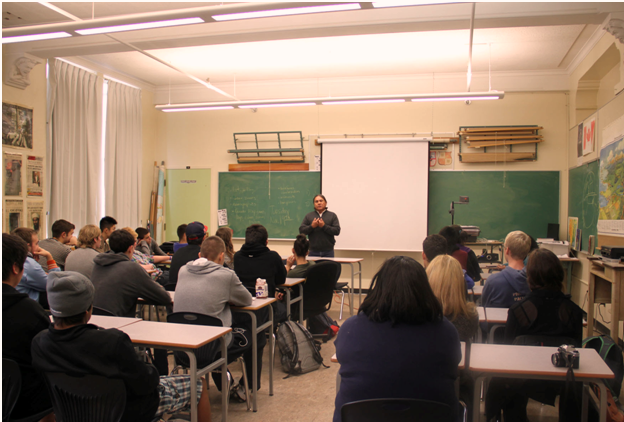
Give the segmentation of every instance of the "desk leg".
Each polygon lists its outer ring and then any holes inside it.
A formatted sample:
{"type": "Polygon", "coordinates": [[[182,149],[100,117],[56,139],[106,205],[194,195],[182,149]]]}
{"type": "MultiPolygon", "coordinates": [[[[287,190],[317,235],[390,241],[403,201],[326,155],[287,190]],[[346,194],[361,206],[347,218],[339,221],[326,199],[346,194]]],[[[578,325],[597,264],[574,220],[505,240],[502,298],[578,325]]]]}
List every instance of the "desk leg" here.
{"type": "Polygon", "coordinates": [[[488,335],[487,343],[490,344],[494,344],[494,334],[497,329],[506,326],[502,324],[494,324],[490,329],[488,335]]]}
{"type": "Polygon", "coordinates": [[[473,396],[473,422],[480,422],[481,414],[480,409],[480,405],[481,389],[484,384],[485,376],[480,376],[475,379],[474,391],[473,396]]]}
{"type": "Polygon", "coordinates": [[[225,340],[225,336],[222,336],[220,340],[221,342],[221,356],[225,359],[221,367],[221,374],[222,382],[221,380],[222,390],[222,422],[227,422],[229,392],[228,388],[223,386],[229,386],[227,382],[227,346],[225,340]]]}
{"type": "Polygon", "coordinates": [[[361,308],[362,300],[362,267],[361,262],[358,262],[359,270],[358,275],[359,273],[359,305],[361,308]]]}
{"type": "MultiPolygon", "coordinates": [[[[271,323],[270,326],[271,329],[269,335],[270,354],[269,369],[269,395],[273,397],[273,380],[274,358],[275,345],[274,328],[274,314],[273,307],[269,305],[269,318],[271,323]]],[[[300,304],[300,310],[303,306],[302,300],[300,304]]]]}
{"type": "Polygon", "coordinates": [[[588,398],[589,394],[588,390],[590,385],[586,382],[583,383],[582,392],[582,411],[581,415],[582,417],[581,421],[583,422],[587,422],[588,408],[588,398]]]}
{"type": "MultiPolygon", "coordinates": [[[[610,335],[617,343],[619,336],[620,309],[621,304],[620,301],[621,283],[619,280],[613,279],[612,285],[611,306],[611,330],[610,335]]],[[[618,276],[615,273],[614,278],[618,276]]],[[[608,267],[606,270],[609,271],[608,267]]]]}
{"type": "Polygon", "coordinates": [[[597,385],[599,386],[600,390],[600,405],[599,422],[606,422],[607,420],[607,390],[606,386],[602,380],[598,380],[597,385]]]}
{"type": "MultiPolygon", "coordinates": [[[[299,314],[300,322],[303,326],[304,322],[303,315],[304,315],[303,304],[303,283],[301,283],[297,286],[299,286],[299,295],[300,299],[299,308],[299,314]]],[[[272,329],[270,338],[273,338],[273,331],[272,329]]],[[[273,318],[270,319],[273,320],[273,318]]]]}
{"type": "Polygon", "coordinates": [[[191,416],[191,422],[198,422],[197,397],[197,361],[194,352],[186,351],[190,363],[189,368],[191,380],[191,400],[190,404],[191,416]]]}
{"type": "MultiPolygon", "coordinates": [[[[252,360],[253,358],[252,367],[252,381],[253,393],[252,397],[253,411],[257,412],[257,373],[258,370],[257,365],[257,320],[256,316],[254,312],[249,312],[252,322],[252,360]]],[[[248,394],[252,393],[249,390],[248,394]]]]}
{"type": "Polygon", "coordinates": [[[290,321],[292,319],[291,314],[291,293],[289,288],[287,288],[285,289],[286,293],[286,301],[287,313],[287,317],[290,321]]]}
{"type": "Polygon", "coordinates": [[[354,282],[354,268],[352,263],[349,263],[349,264],[351,268],[351,273],[350,294],[349,293],[350,300],[349,307],[350,311],[350,316],[353,316],[354,304],[354,291],[355,287],[354,282]]]}
{"type": "Polygon", "coordinates": [[[588,293],[587,323],[587,332],[586,337],[594,336],[594,310],[595,298],[596,280],[596,276],[590,272],[589,278],[588,293]]]}

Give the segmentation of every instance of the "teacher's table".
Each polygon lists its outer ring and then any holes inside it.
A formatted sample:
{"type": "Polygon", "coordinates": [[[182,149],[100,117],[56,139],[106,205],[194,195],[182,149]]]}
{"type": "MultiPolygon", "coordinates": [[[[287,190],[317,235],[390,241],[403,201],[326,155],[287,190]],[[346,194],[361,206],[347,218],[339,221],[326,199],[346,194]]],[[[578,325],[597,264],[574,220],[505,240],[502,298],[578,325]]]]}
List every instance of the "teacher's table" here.
{"type": "MultiPolygon", "coordinates": [[[[464,342],[460,342],[461,352],[461,359],[458,365],[458,369],[461,370],[465,369],[465,361],[466,343],[464,342]]],[[[338,392],[340,387],[341,379],[339,372],[337,372],[336,379],[336,392],[338,392]]],[[[337,354],[335,353],[333,354],[330,360],[333,363],[339,363],[337,358],[337,354]]]]}
{"type": "Polygon", "coordinates": [[[619,334],[619,322],[624,320],[624,290],[621,285],[624,281],[624,264],[607,263],[599,259],[592,259],[589,280],[589,296],[587,316],[588,326],[588,336],[593,336],[594,314],[594,303],[612,303],[611,313],[610,336],[617,341],[619,334]]]}
{"type": "MultiPolygon", "coordinates": [[[[494,339],[494,333],[498,328],[502,327],[506,324],[508,315],[508,308],[492,308],[476,307],[479,314],[479,322],[485,322],[495,324],[489,329],[488,338],[488,343],[493,343],[494,339]]],[[[478,334],[478,338],[477,340],[480,344],[482,340],[481,335],[481,330],[479,327],[478,334]]]]}
{"type": "MultiPolygon", "coordinates": [[[[222,385],[227,385],[227,346],[225,342],[224,335],[232,331],[230,327],[217,327],[197,325],[166,323],[147,321],[141,321],[136,323],[121,327],[121,331],[127,334],[135,345],[149,347],[155,347],[184,352],[188,355],[190,364],[191,388],[191,421],[197,422],[197,379],[220,367],[222,376],[222,385]],[[198,369],[196,357],[194,353],[196,349],[218,339],[221,341],[221,358],[206,367],[198,369]]],[[[227,415],[228,395],[226,391],[222,393],[222,421],[227,422],[227,415]]]]}
{"type": "Polygon", "coordinates": [[[241,307],[231,306],[231,311],[236,312],[242,312],[250,315],[252,323],[252,339],[253,373],[252,380],[254,389],[252,397],[253,401],[253,412],[257,411],[257,382],[258,375],[257,360],[257,334],[258,332],[270,327],[271,329],[269,337],[270,352],[269,367],[269,395],[273,397],[273,374],[275,341],[273,334],[273,310],[271,304],[278,299],[272,298],[255,298],[250,306],[241,307]],[[268,306],[269,312],[269,320],[264,324],[257,327],[256,311],[268,306]]]}
{"type": "MultiPolygon", "coordinates": [[[[475,376],[473,416],[473,422],[480,422],[480,409],[479,402],[482,384],[487,377],[495,377],[565,381],[568,368],[554,367],[551,361],[551,355],[557,351],[557,347],[544,347],[509,345],[472,344],[469,368],[475,376]]],[[[579,369],[574,370],[575,380],[584,382],[582,405],[583,420],[587,421],[588,401],[588,395],[587,391],[589,381],[596,384],[600,387],[600,422],[606,422],[607,390],[602,379],[614,378],[614,374],[594,349],[579,349],[579,369]]]]}
{"type": "Polygon", "coordinates": [[[290,318],[291,314],[291,306],[293,303],[300,302],[299,309],[299,321],[302,325],[304,323],[303,314],[303,284],[306,279],[304,278],[286,278],[285,283],[276,287],[286,287],[286,301],[287,313],[290,318]],[[291,300],[291,295],[290,288],[296,286],[297,286],[299,290],[299,296],[297,299],[291,300]]]}
{"type": "Polygon", "coordinates": [[[313,261],[324,260],[337,262],[341,264],[349,264],[351,268],[351,282],[349,292],[350,290],[350,300],[349,307],[351,317],[353,314],[354,290],[355,290],[354,281],[354,276],[359,274],[359,304],[361,305],[362,301],[361,297],[362,293],[362,267],[361,263],[363,260],[363,258],[354,258],[336,257],[332,258],[328,257],[312,257],[308,256],[307,258],[309,261],[313,261]],[[359,271],[356,273],[353,264],[357,263],[359,267],[359,271]]]}

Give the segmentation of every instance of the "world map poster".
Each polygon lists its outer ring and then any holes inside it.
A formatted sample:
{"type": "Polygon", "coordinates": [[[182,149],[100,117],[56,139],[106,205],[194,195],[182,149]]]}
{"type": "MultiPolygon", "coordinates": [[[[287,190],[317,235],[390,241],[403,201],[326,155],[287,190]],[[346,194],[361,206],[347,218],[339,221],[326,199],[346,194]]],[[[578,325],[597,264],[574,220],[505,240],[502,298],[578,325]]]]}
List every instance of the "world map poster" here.
{"type": "Polygon", "coordinates": [[[600,209],[599,214],[598,229],[598,233],[624,235],[624,136],[620,136],[618,139],[602,148],[600,155],[600,172],[599,201],[600,209]]]}

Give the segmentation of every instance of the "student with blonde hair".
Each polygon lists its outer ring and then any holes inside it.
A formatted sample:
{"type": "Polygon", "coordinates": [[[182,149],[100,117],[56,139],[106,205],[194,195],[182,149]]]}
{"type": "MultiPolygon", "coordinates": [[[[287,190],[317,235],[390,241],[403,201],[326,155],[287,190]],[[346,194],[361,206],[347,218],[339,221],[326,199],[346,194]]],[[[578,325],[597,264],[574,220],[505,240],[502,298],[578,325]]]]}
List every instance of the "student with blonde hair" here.
{"type": "Polygon", "coordinates": [[[466,286],[461,265],[456,259],[448,255],[440,255],[430,262],[426,269],[428,279],[434,294],[442,304],[444,316],[454,325],[458,332],[460,341],[468,341],[477,333],[479,317],[475,305],[466,301],[466,286]]]}
{"type": "Polygon", "coordinates": [[[65,270],[78,272],[90,279],[94,264],[93,259],[100,253],[98,250],[101,246],[101,230],[95,225],[89,224],[81,228],[78,238],[78,248],[67,256],[65,263],[65,270]]]}

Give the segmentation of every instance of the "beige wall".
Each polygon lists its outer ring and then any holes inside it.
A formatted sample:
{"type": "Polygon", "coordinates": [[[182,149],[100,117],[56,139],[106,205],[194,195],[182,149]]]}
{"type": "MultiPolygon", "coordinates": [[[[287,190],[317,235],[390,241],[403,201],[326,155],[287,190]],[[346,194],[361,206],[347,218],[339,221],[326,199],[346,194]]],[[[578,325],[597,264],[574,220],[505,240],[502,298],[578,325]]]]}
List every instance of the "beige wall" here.
{"type": "MultiPolygon", "coordinates": [[[[167,149],[166,160],[167,168],[208,167],[213,171],[211,194],[211,227],[217,227],[216,212],[218,201],[218,172],[228,171],[228,165],[236,162],[234,154],[228,154],[227,150],[234,147],[233,133],[238,132],[302,130],[305,139],[312,135],[359,134],[388,134],[422,132],[456,132],[461,125],[526,125],[533,124],[543,126],[544,143],[540,144],[537,162],[521,163],[465,164],[456,162],[456,169],[467,170],[567,170],[567,143],[568,135],[567,111],[568,95],[562,92],[542,92],[538,93],[508,93],[502,101],[476,101],[469,105],[458,103],[417,103],[300,107],[290,108],[260,109],[255,113],[250,110],[233,110],[172,113],[161,113],[158,137],[162,136],[167,149]]],[[[363,264],[365,287],[383,261],[396,253],[338,251],[337,256],[356,256],[365,258],[363,264]]],[[[291,253],[292,241],[270,241],[270,247],[283,254],[291,253]]],[[[567,204],[567,181],[562,179],[561,194],[562,204],[567,204]]],[[[309,146],[305,141],[306,157],[310,158],[309,146]]],[[[319,147],[313,147],[312,155],[319,153],[319,147]]],[[[420,253],[411,253],[413,257],[420,260],[420,253]]],[[[241,242],[236,242],[236,249],[240,248],[241,242]]],[[[345,269],[343,276],[347,276],[349,272],[345,269]]]]}
{"type": "MultiPolygon", "coordinates": [[[[42,157],[46,157],[46,66],[44,62],[34,67],[30,74],[31,85],[24,90],[2,84],[2,101],[27,107],[33,109],[33,149],[29,150],[20,148],[2,147],[3,151],[18,153],[23,154],[24,164],[22,171],[22,198],[24,201],[24,218],[26,210],[26,166],[25,162],[27,155],[32,155],[42,157]]],[[[44,199],[48,188],[48,180],[43,179],[44,198],[31,198],[30,201],[34,200],[39,201],[44,199]]],[[[9,229],[5,227],[4,211],[3,214],[3,232],[9,229]]],[[[3,211],[4,207],[4,187],[3,188],[3,211]]],[[[7,197],[10,199],[20,199],[16,197],[7,197]]],[[[45,203],[44,208],[47,212],[47,203],[45,203]]],[[[44,222],[45,219],[43,215],[40,221],[44,222]]]]}

